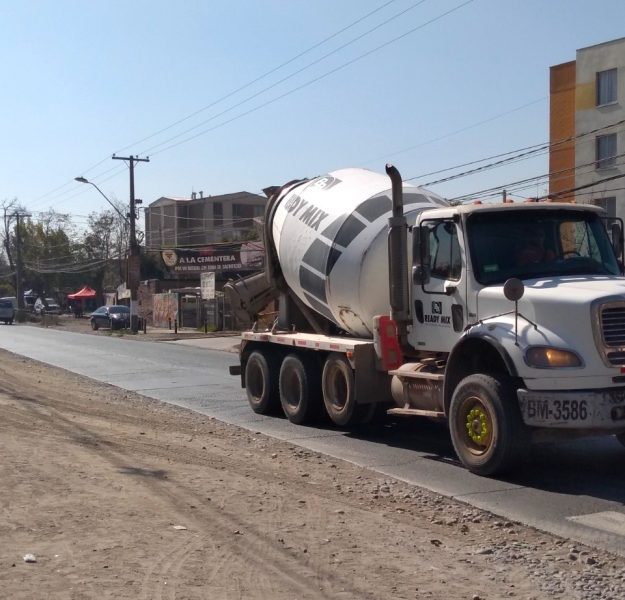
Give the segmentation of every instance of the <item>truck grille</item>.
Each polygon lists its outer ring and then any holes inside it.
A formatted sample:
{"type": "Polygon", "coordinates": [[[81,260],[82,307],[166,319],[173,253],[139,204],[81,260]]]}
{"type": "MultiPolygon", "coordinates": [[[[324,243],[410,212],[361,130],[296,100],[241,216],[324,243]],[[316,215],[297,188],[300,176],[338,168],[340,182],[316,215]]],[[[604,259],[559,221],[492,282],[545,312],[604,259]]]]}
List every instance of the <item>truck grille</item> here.
{"type": "Polygon", "coordinates": [[[625,301],[615,298],[599,300],[594,302],[592,307],[593,319],[593,333],[597,347],[606,366],[614,366],[621,367],[625,366],[625,301]]]}
{"type": "Polygon", "coordinates": [[[604,307],[601,311],[601,324],[603,340],[606,346],[611,348],[625,346],[625,303],[621,306],[616,306],[612,305],[608,307],[604,307]]]}
{"type": "Polygon", "coordinates": [[[608,352],[607,357],[610,363],[615,366],[621,366],[625,365],[625,352],[621,351],[615,351],[613,352],[608,352]]]}

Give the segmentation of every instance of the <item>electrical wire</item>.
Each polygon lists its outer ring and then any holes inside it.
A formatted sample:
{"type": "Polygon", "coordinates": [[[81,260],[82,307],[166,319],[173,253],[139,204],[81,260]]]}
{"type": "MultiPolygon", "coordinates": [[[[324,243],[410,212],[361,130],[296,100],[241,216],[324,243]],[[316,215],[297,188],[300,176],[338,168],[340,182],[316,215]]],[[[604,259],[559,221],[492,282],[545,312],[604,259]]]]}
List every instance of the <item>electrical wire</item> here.
{"type": "MultiPolygon", "coordinates": [[[[150,135],[147,136],[117,151],[119,153],[144,142],[178,125],[207,110],[269,76],[326,43],[385,8],[397,0],[389,0],[383,4],[322,40],[314,44],[305,50],[284,62],[243,85],[237,88],[184,117],[150,135]]],[[[382,24],[384,24],[428,0],[421,0],[414,5],[396,15],[382,24]]],[[[280,83],[285,80],[281,80],[276,83],[280,83]]],[[[329,53],[326,57],[335,52],[329,53]]],[[[380,27],[381,25],[375,28],[371,31],[380,27]]],[[[198,126],[202,126],[201,122],[198,126]]]]}
{"type": "MultiPolygon", "coordinates": [[[[462,202],[468,199],[471,200],[478,196],[485,196],[494,195],[509,187],[512,189],[516,186],[521,184],[534,183],[558,175],[574,173],[585,168],[596,166],[596,159],[591,162],[557,171],[550,172],[533,177],[501,185],[471,193],[451,198],[450,201],[455,202],[462,202]]],[[[625,153],[609,157],[614,159],[624,157],[625,153]]]]}
{"type": "Polygon", "coordinates": [[[473,2],[475,0],[465,0],[465,1],[451,9],[415,27],[336,67],[263,103],[230,118],[180,141],[165,147],[155,152],[153,150],[166,142],[157,145],[142,151],[141,154],[145,154],[149,153],[154,156],[170,150],[195,139],[255,112],[272,104],[290,95],[324,79],[349,66],[389,46],[435,22],[459,10],[465,6],[473,2]]]}
{"type": "Polygon", "coordinates": [[[61,267],[52,269],[42,268],[32,263],[25,263],[24,266],[30,271],[41,274],[70,273],[80,273],[87,272],[98,266],[102,265],[111,261],[123,259],[120,254],[113,256],[101,259],[75,264],[71,268],[61,267]]]}
{"type": "Polygon", "coordinates": [[[414,9],[429,0],[419,0],[407,8],[400,11],[389,18],[322,56],[293,72],[267,86],[233,105],[179,133],[161,142],[142,151],[141,154],[153,153],[154,150],[179,138],[195,130],[243,105],[303,72],[318,64],[337,53],[374,32],[413,9],[414,9]]]}
{"type": "MultiPolygon", "coordinates": [[[[388,0],[378,7],[370,11],[342,28],[275,67],[270,69],[259,76],[184,117],[159,130],[116,151],[114,154],[118,154],[126,150],[165,132],[227,99],[269,76],[326,43],[392,4],[397,0],[388,0]]],[[[74,182],[73,178],[49,192],[35,199],[36,202],[66,187],[74,182]]],[[[110,159],[110,155],[90,167],[81,171],[83,175],[88,173],[110,159]]],[[[97,179],[98,175],[92,178],[97,179]]]]}
{"type": "Polygon", "coordinates": [[[535,154],[537,155],[555,147],[569,143],[597,133],[609,129],[625,124],[625,118],[609,125],[600,127],[590,131],[565,138],[552,142],[547,142],[496,155],[483,159],[479,160],[417,176],[404,179],[404,181],[411,181],[423,178],[430,175],[444,172],[455,169],[508,155],[515,152],[514,156],[484,165],[481,167],[447,177],[422,184],[424,186],[433,185],[449,181],[489,169],[520,160],[535,154]]]}
{"type": "Polygon", "coordinates": [[[369,164],[374,162],[387,161],[390,157],[405,153],[420,147],[446,139],[456,135],[483,125],[528,107],[546,100],[547,96],[544,96],[493,116],[471,124],[456,130],[402,149],[391,152],[379,157],[365,161],[361,164],[369,164]]]}

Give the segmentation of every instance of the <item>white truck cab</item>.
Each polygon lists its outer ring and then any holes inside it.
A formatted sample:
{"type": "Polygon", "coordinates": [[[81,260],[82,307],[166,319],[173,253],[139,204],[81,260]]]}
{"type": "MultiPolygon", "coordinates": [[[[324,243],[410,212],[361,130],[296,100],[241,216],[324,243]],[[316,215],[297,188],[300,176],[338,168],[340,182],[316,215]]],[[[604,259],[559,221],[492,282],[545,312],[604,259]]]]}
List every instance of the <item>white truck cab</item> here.
{"type": "Polygon", "coordinates": [[[497,426],[489,412],[496,410],[479,398],[496,388],[499,394],[515,395],[518,403],[509,419],[522,418],[522,429],[538,438],[566,429],[570,435],[625,431],[625,281],[614,249],[622,247],[621,228],[614,229],[615,245],[611,241],[598,207],[534,202],[521,204],[472,205],[421,212],[414,228],[412,293],[413,323],[406,336],[410,345],[421,352],[444,356],[445,391],[439,410],[458,423],[450,429],[458,454],[479,463],[497,426]],[[469,385],[460,386],[465,378],[478,375],[469,381],[469,385]]]}

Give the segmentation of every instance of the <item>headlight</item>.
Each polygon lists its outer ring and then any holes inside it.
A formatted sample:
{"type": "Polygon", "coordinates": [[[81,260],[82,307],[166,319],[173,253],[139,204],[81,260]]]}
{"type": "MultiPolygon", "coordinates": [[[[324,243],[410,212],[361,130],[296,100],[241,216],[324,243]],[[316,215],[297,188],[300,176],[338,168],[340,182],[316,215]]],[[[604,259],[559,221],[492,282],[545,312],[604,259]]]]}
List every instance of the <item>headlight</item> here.
{"type": "Polygon", "coordinates": [[[553,368],[561,368],[582,367],[582,360],[577,354],[571,351],[550,347],[529,347],[525,354],[525,358],[526,362],[530,367],[546,369],[553,368]]]}

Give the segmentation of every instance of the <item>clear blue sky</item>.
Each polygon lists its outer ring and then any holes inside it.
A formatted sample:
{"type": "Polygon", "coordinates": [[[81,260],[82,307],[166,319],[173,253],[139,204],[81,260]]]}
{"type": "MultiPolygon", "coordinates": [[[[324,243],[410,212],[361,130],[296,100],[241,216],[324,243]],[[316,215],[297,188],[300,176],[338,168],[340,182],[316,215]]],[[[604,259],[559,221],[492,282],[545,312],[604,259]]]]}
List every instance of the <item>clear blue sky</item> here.
{"type": "MultiPolygon", "coordinates": [[[[81,174],[95,182],[111,198],[128,201],[129,175],[123,162],[110,160],[111,154],[150,156],[150,162],[136,168],[136,196],[147,204],[162,196],[189,197],[193,190],[213,195],[244,190],[258,193],[264,187],[353,165],[382,171],[386,161],[393,162],[406,178],[548,140],[549,66],[575,59],[575,49],[625,36],[625,2],[621,0],[473,0],[462,6],[464,0],[246,0],[215,2],[208,0],[0,1],[0,41],[2,93],[0,97],[0,200],[16,199],[33,211],[52,209],[79,217],[108,206],[94,188],[72,181],[81,174]],[[235,91],[379,8],[377,12],[252,85],[235,91]],[[402,11],[407,12],[366,35],[370,30],[402,11]]],[[[548,172],[546,155],[430,188],[449,197],[548,172]]],[[[545,191],[542,184],[528,191],[528,196],[545,191]]]]}

